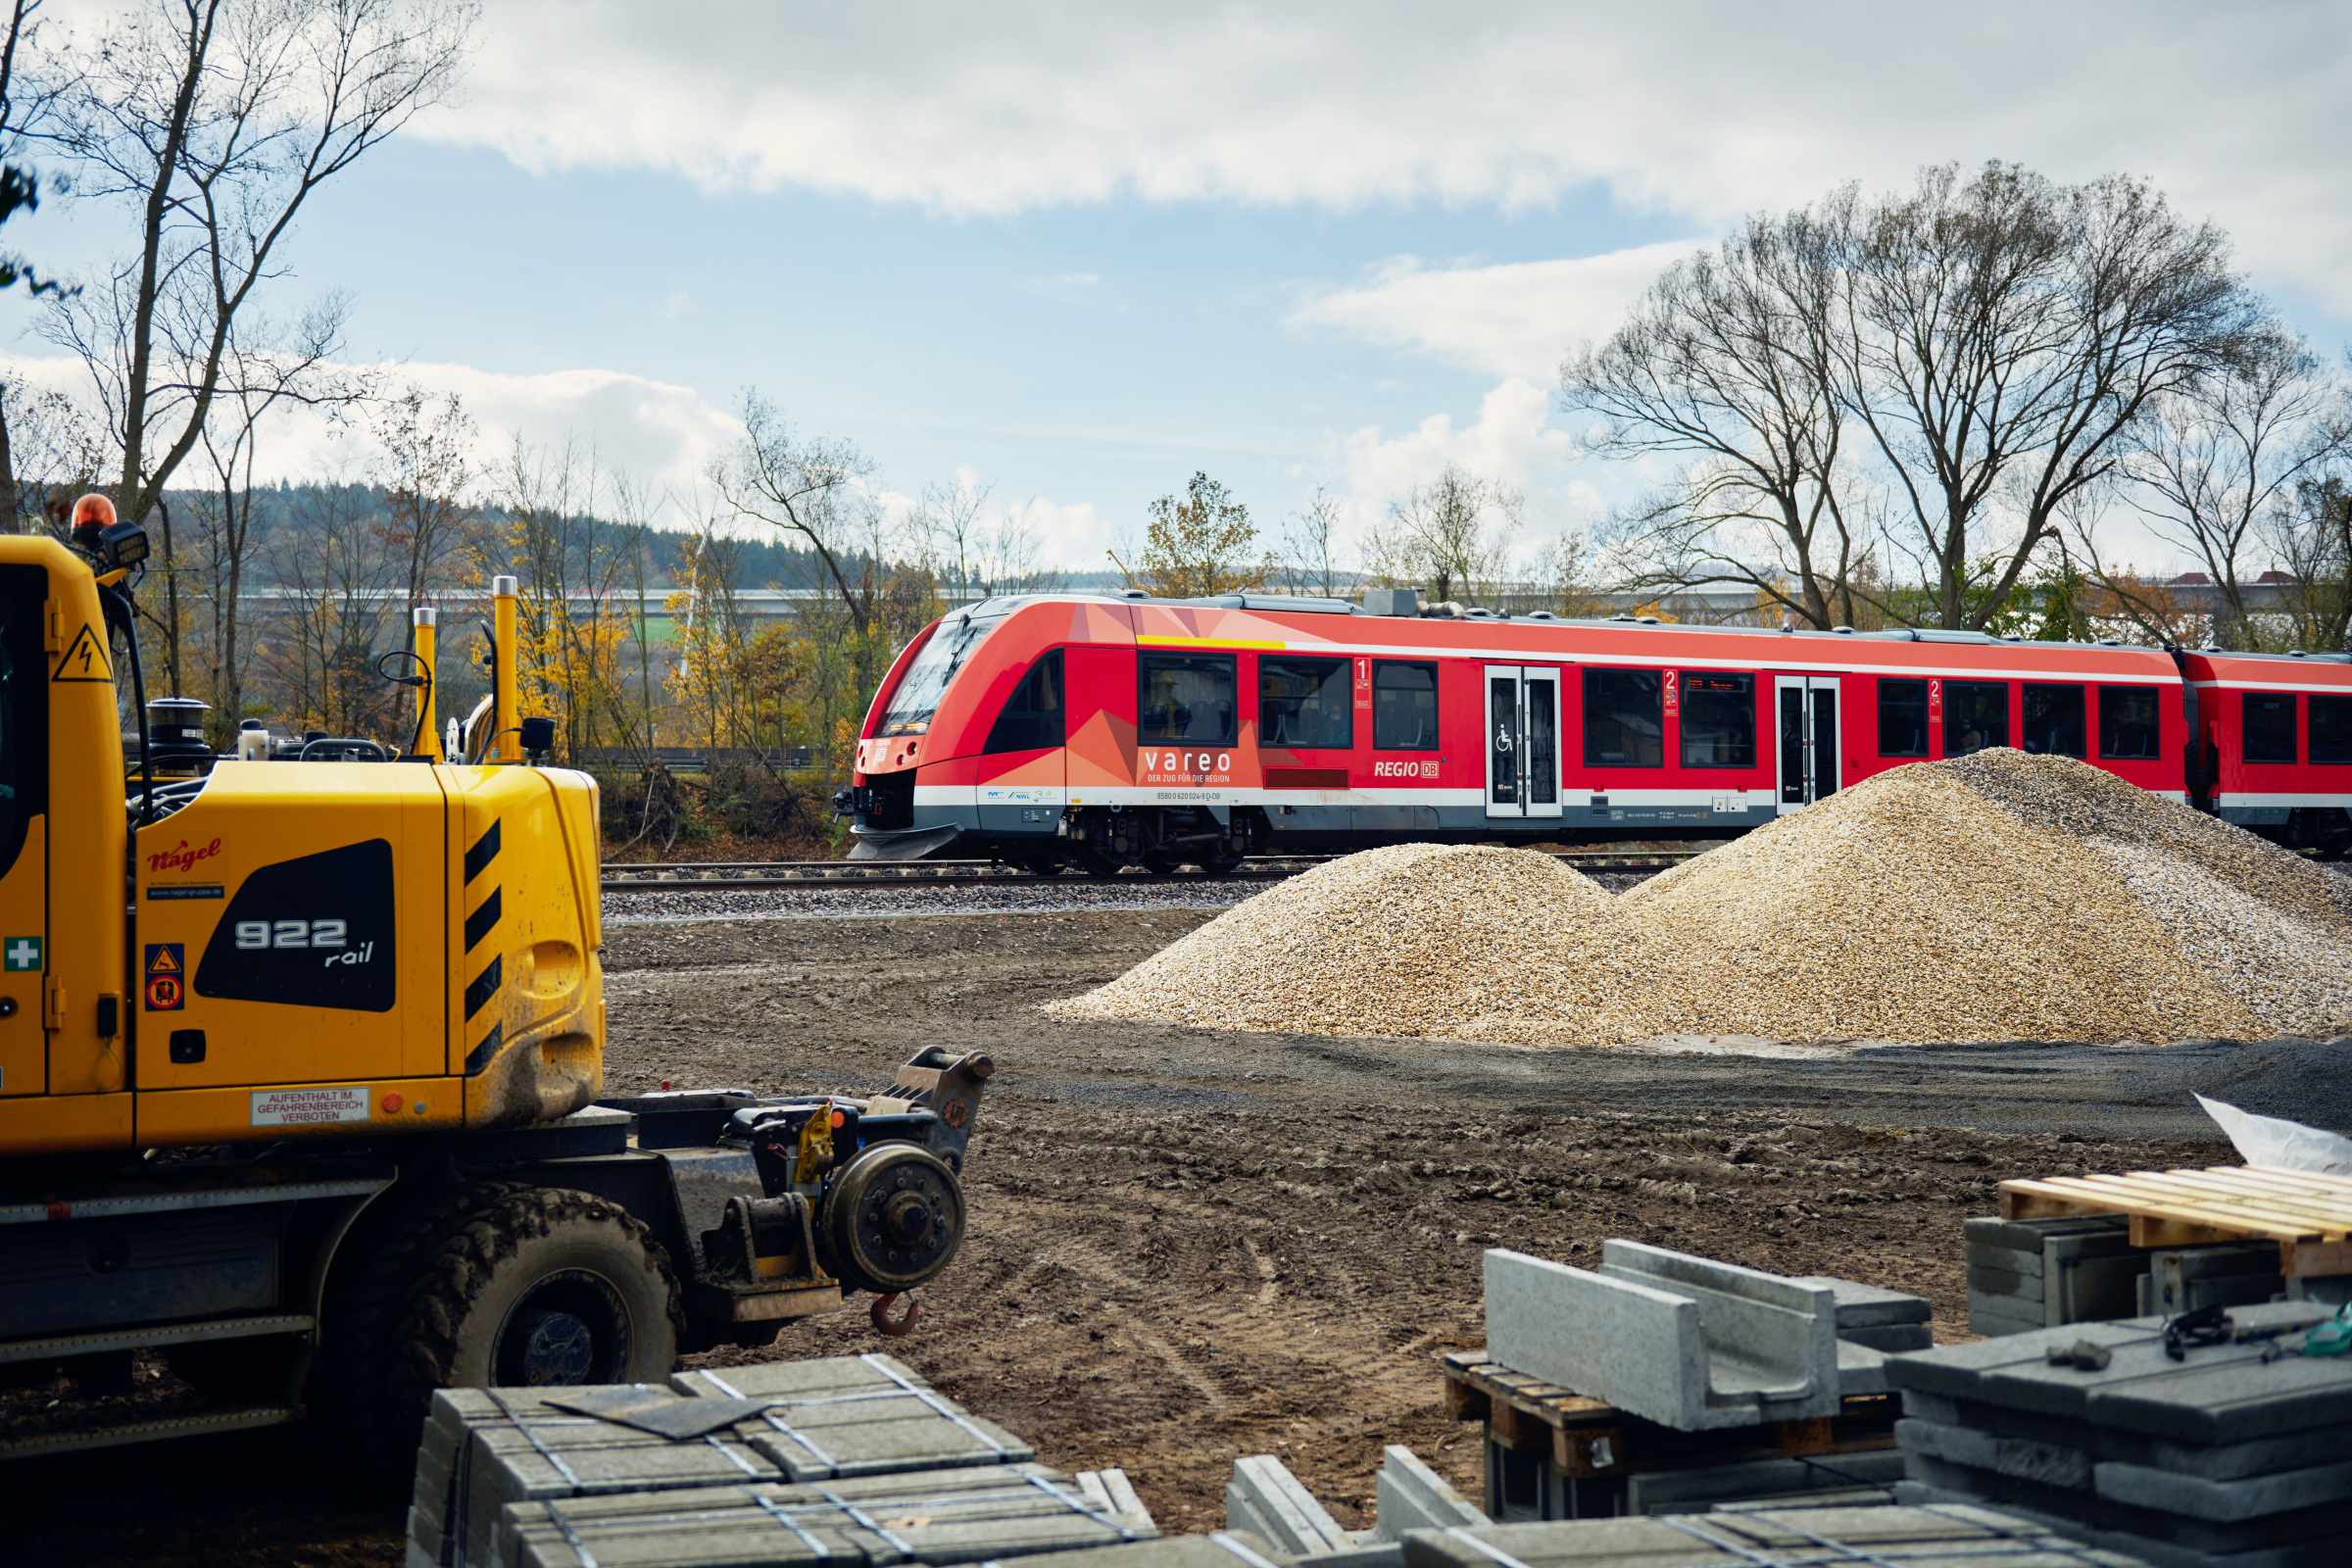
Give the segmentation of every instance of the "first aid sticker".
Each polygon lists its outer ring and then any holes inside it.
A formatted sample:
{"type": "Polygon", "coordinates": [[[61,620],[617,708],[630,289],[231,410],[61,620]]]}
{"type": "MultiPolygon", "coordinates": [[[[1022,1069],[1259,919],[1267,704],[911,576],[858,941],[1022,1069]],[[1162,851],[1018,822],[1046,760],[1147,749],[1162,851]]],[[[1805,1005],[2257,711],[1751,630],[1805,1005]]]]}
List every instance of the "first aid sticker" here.
{"type": "Polygon", "coordinates": [[[369,1120],[368,1090],[366,1086],[336,1086],[286,1090],[257,1091],[251,1095],[251,1126],[290,1126],[357,1122],[369,1120]]]}

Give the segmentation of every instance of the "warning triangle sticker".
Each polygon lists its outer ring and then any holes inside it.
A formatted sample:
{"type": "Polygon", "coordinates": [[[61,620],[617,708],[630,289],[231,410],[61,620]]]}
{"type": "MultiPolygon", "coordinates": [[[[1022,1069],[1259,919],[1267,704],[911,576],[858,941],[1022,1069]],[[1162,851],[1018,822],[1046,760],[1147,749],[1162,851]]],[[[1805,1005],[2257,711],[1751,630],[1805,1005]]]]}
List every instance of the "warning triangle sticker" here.
{"type": "Polygon", "coordinates": [[[65,653],[53,677],[53,682],[113,682],[113,677],[103,646],[94,636],[90,626],[85,622],[65,653]]]}
{"type": "Polygon", "coordinates": [[[159,945],[148,965],[150,973],[176,972],[181,968],[174,956],[172,947],[168,945],[159,945]]]}

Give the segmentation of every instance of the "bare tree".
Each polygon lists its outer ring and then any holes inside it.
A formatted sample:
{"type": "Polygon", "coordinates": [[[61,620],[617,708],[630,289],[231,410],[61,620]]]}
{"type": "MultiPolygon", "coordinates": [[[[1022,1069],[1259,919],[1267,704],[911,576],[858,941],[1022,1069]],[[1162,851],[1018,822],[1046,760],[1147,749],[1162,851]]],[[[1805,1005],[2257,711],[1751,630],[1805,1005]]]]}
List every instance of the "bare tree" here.
{"type": "MultiPolygon", "coordinates": [[[[384,529],[386,549],[402,565],[407,603],[413,607],[428,603],[429,587],[457,557],[475,514],[465,498],[475,476],[471,459],[476,429],[455,392],[436,399],[415,385],[377,406],[370,430],[382,453],[375,473],[384,490],[384,529]]],[[[415,650],[413,628],[405,647],[415,650]]]]}
{"type": "Polygon", "coordinates": [[[2227,237],[2215,225],[2185,221],[2147,184],[2115,176],[2065,187],[2015,166],[1990,165],[1965,180],[1956,165],[1924,170],[1912,193],[1861,204],[1848,189],[1833,200],[1842,240],[1838,315],[1827,339],[1839,357],[1839,396],[1883,466],[1896,533],[1916,552],[1936,586],[1936,616],[1945,628],[1982,627],[2000,612],[2029,564],[2058,528],[2059,509],[2116,468],[2134,427],[2160,400],[2191,389],[2237,365],[2268,329],[2263,304],[2230,270],[2227,237]],[[1970,568],[1989,555],[1996,564],[1986,593],[1968,594],[1970,568]]]}
{"type": "Polygon", "coordinates": [[[1510,540],[1522,521],[1524,496],[1515,489],[1449,464],[1434,479],[1409,491],[1391,505],[1386,521],[1367,540],[1367,555],[1377,573],[1390,578],[1428,582],[1438,601],[1496,592],[1510,556],[1510,540]]]}
{"type": "Polygon", "coordinates": [[[2264,522],[2291,513],[2298,486],[2343,459],[2352,433],[2343,388],[2299,336],[2278,327],[2256,339],[2239,364],[2154,402],[2133,431],[2120,468],[2151,531],[2204,564],[2220,602],[2213,616],[2213,636],[2223,647],[2259,647],[2247,610],[2243,578],[2253,564],[2248,556],[2269,544],[2264,522]]]}
{"type": "Polygon", "coordinates": [[[735,514],[776,528],[788,538],[796,537],[815,556],[821,587],[837,596],[861,639],[872,629],[882,585],[882,565],[864,546],[875,532],[860,483],[871,471],[871,464],[850,444],[798,435],[775,407],[754,390],[744,397],[742,418],[747,433],[741,446],[713,471],[721,500],[735,514]]]}
{"type": "Polygon", "coordinates": [[[1344,501],[1319,482],[1310,493],[1303,507],[1286,522],[1280,544],[1282,584],[1296,593],[1337,598],[1351,590],[1358,574],[1342,565],[1344,515],[1344,501]]]}
{"type": "MultiPolygon", "coordinates": [[[[224,352],[222,386],[200,437],[214,480],[197,511],[197,582],[210,611],[208,686],[219,722],[231,731],[244,715],[246,658],[242,604],[247,571],[256,544],[252,533],[255,464],[263,419],[274,412],[303,407],[338,418],[372,393],[372,378],[335,365],[349,309],[347,296],[330,293],[282,329],[258,315],[235,324],[224,352]]],[[[168,544],[164,557],[167,590],[165,647],[167,671],[172,692],[183,691],[179,583],[184,571],[178,552],[168,544]]]]}
{"type": "Polygon", "coordinates": [[[397,567],[383,555],[371,487],[347,482],[307,485],[301,492],[293,526],[281,531],[268,552],[270,573],[287,593],[261,662],[262,674],[276,688],[274,708],[298,729],[318,728],[336,735],[369,736],[386,732],[395,719],[396,687],[385,682],[375,668],[397,582],[397,567]]]}
{"type": "Polygon", "coordinates": [[[144,517],[203,435],[229,361],[234,322],[285,270],[281,249],[309,196],[446,94],[457,80],[477,10],[475,0],[149,0],[109,28],[87,54],[59,64],[74,77],[60,99],[50,139],[74,165],[79,199],[127,204],[138,216],[137,244],[100,284],[55,306],[43,326],[48,337],[84,358],[122,447],[117,502],[125,517],[144,517]]]}
{"type": "Polygon", "coordinates": [[[2285,599],[2290,645],[2312,651],[2352,652],[2352,483],[2340,472],[2322,479],[2308,477],[2298,483],[2295,495],[2275,510],[2267,521],[2273,544],[2286,569],[2285,599]]]}
{"type": "Polygon", "coordinates": [[[1664,592],[1727,583],[1744,587],[1815,629],[1857,622],[1856,586],[1875,519],[1875,494],[1847,455],[1830,333],[1838,291],[1838,231],[1848,218],[1840,197],[1824,211],[1756,218],[1714,250],[1669,267],[1633,307],[1630,318],[1605,343],[1572,352],[1560,370],[1565,404],[1600,416],[1587,448],[1609,458],[1677,464],[1676,476],[1611,518],[1604,534],[1625,557],[1630,587],[1664,592]]]}

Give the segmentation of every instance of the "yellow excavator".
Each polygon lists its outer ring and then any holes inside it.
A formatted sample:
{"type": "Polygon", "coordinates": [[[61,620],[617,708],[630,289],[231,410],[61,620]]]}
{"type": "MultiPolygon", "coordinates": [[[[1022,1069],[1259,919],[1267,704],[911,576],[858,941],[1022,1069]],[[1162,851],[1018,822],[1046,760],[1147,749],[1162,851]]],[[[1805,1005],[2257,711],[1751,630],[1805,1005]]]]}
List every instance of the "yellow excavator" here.
{"type": "Polygon", "coordinates": [[[434,612],[416,610],[416,743],[402,757],[372,739],[332,737],[214,757],[188,702],[145,699],[130,595],[149,549],[145,533],[94,495],[76,505],[71,545],[46,536],[0,536],[0,1459],[319,1417],[338,1422],[359,1463],[401,1474],[433,1388],[659,1381],[682,1350],[771,1342],[780,1326],[870,1292],[877,1328],[903,1327],[884,1307],[948,1265],[963,1233],[960,1171],[991,1060],[926,1050],[876,1094],[765,1098],[722,1089],[600,1100],[604,1039],[598,788],[586,774],[541,764],[553,721],[517,716],[514,578],[493,582],[492,694],[454,733],[466,754],[443,756],[432,698],[434,612]],[[64,1370],[81,1397],[53,1403],[3,1396],[64,1370]],[[128,675],[139,733],[128,766],[118,684],[128,675]]]}

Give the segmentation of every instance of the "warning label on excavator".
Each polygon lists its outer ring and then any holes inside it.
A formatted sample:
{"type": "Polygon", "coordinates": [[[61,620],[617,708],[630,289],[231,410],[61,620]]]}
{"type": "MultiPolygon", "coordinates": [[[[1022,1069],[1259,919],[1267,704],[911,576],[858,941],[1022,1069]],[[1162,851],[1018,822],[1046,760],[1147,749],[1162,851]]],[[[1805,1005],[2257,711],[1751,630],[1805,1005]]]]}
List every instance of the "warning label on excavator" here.
{"type": "Polygon", "coordinates": [[[369,1117],[368,1090],[363,1085],[254,1092],[251,1097],[251,1126],[281,1126],[368,1121],[369,1117]]]}
{"type": "Polygon", "coordinates": [[[182,1010],[185,999],[183,944],[147,944],[145,950],[145,969],[144,998],[146,1010],[182,1010]]]}
{"type": "Polygon", "coordinates": [[[91,627],[85,623],[64,654],[52,678],[53,682],[111,682],[113,678],[102,644],[93,636],[91,627]]]}

